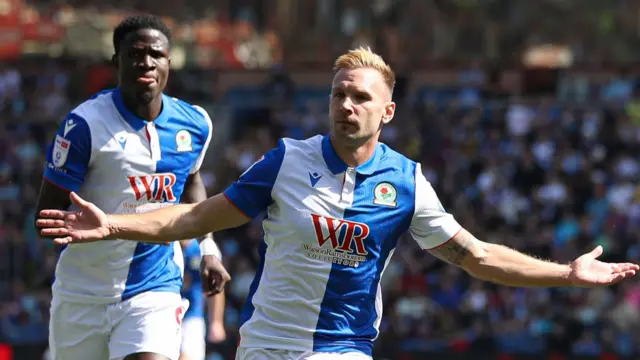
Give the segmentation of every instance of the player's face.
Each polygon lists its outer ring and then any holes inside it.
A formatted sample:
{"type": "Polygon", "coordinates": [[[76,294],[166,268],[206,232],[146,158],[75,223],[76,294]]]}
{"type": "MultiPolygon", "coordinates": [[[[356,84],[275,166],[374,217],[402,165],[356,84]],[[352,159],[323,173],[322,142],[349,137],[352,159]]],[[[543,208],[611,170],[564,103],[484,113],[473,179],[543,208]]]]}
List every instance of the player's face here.
{"type": "Polygon", "coordinates": [[[152,29],[142,29],[127,35],[121,45],[116,64],[118,71],[120,89],[128,96],[132,96],[140,102],[147,104],[160,95],[164,89],[168,80],[170,60],[169,55],[170,48],[168,39],[162,32],[152,29]]]}
{"type": "Polygon", "coordinates": [[[351,70],[339,70],[333,78],[330,106],[330,129],[332,136],[350,146],[360,146],[374,137],[378,138],[382,125],[392,121],[396,105],[391,101],[391,92],[386,85],[382,76],[377,70],[369,68],[360,68],[351,70]]]}

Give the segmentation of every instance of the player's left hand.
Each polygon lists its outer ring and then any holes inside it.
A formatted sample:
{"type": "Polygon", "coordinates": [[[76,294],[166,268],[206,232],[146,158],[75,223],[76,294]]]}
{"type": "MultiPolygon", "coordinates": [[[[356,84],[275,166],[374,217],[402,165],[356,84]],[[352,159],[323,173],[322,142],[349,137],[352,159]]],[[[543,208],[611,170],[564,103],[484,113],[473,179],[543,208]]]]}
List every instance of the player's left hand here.
{"type": "Polygon", "coordinates": [[[200,269],[200,274],[202,282],[203,290],[206,296],[209,297],[221,292],[223,290],[226,283],[231,280],[231,277],[218,258],[212,255],[206,255],[202,257],[200,269]]]}
{"type": "Polygon", "coordinates": [[[624,279],[635,275],[640,268],[638,265],[630,263],[608,263],[602,262],[596,259],[603,253],[603,248],[599,246],[593,250],[579,257],[570,264],[571,270],[569,277],[573,285],[584,287],[604,286],[614,284],[624,279]]]}

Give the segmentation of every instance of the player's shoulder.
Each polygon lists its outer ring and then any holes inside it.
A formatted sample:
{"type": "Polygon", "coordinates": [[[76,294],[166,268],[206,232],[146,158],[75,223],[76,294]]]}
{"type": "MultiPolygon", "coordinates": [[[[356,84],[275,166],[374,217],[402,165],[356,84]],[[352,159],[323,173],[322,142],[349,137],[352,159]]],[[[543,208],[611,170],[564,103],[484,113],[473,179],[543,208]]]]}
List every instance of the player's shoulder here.
{"type": "Polygon", "coordinates": [[[213,130],[213,125],[210,117],[207,111],[203,107],[189,103],[183,100],[173,97],[167,95],[163,95],[166,104],[171,104],[172,118],[171,122],[172,126],[189,129],[203,139],[203,140],[211,137],[213,130]]]}
{"type": "Polygon", "coordinates": [[[396,172],[398,171],[406,176],[414,176],[416,172],[416,168],[420,166],[420,164],[410,159],[384,143],[379,143],[377,151],[381,152],[378,158],[379,164],[378,168],[392,170],[396,172]]]}
{"type": "Polygon", "coordinates": [[[321,140],[316,137],[303,140],[284,137],[278,140],[276,145],[272,148],[259,159],[257,160],[255,164],[263,162],[263,160],[267,160],[267,163],[271,165],[277,164],[280,170],[285,163],[299,165],[309,160],[314,161],[318,160],[319,146],[321,140]]]}
{"type": "Polygon", "coordinates": [[[113,90],[104,90],[93,95],[86,100],[75,106],[65,117],[60,125],[59,134],[64,139],[84,142],[89,141],[94,136],[101,133],[102,126],[98,124],[107,121],[110,113],[115,114],[113,105],[112,96],[113,90]]]}
{"type": "Polygon", "coordinates": [[[163,95],[171,104],[174,111],[179,115],[187,119],[192,120],[199,122],[204,122],[211,123],[210,117],[207,111],[202,107],[198,105],[192,104],[178,98],[169,96],[167,95],[163,95]]]}
{"type": "Polygon", "coordinates": [[[113,110],[113,101],[112,99],[113,89],[107,89],[94,94],[86,100],[79,104],[70,111],[67,117],[72,117],[79,121],[83,121],[88,124],[89,124],[104,118],[104,115],[113,110]]]}
{"type": "Polygon", "coordinates": [[[311,156],[317,154],[321,152],[321,145],[323,137],[322,135],[317,135],[312,137],[305,139],[281,138],[278,143],[278,148],[283,151],[286,151],[287,155],[304,155],[311,156]]]}

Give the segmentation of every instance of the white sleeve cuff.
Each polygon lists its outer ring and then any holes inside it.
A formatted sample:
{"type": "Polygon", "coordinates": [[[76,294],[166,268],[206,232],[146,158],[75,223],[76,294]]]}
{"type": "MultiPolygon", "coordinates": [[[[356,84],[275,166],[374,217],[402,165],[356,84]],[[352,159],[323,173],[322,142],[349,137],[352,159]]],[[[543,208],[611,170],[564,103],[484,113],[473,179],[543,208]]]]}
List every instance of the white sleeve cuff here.
{"type": "Polygon", "coordinates": [[[200,250],[201,254],[201,256],[207,256],[212,255],[219,259],[221,262],[222,260],[222,254],[214,240],[210,237],[207,237],[199,243],[200,250]]]}

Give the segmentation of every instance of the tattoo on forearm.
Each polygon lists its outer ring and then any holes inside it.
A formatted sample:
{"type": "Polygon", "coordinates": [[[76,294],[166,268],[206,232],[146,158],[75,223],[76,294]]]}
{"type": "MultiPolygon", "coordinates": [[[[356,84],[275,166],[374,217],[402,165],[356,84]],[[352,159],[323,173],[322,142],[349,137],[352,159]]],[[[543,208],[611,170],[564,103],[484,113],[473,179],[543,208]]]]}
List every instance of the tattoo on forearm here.
{"type": "Polygon", "coordinates": [[[472,244],[474,240],[473,236],[465,231],[466,232],[458,234],[455,238],[436,248],[428,251],[434,256],[453,265],[459,266],[470,253],[469,248],[472,244]]]}

